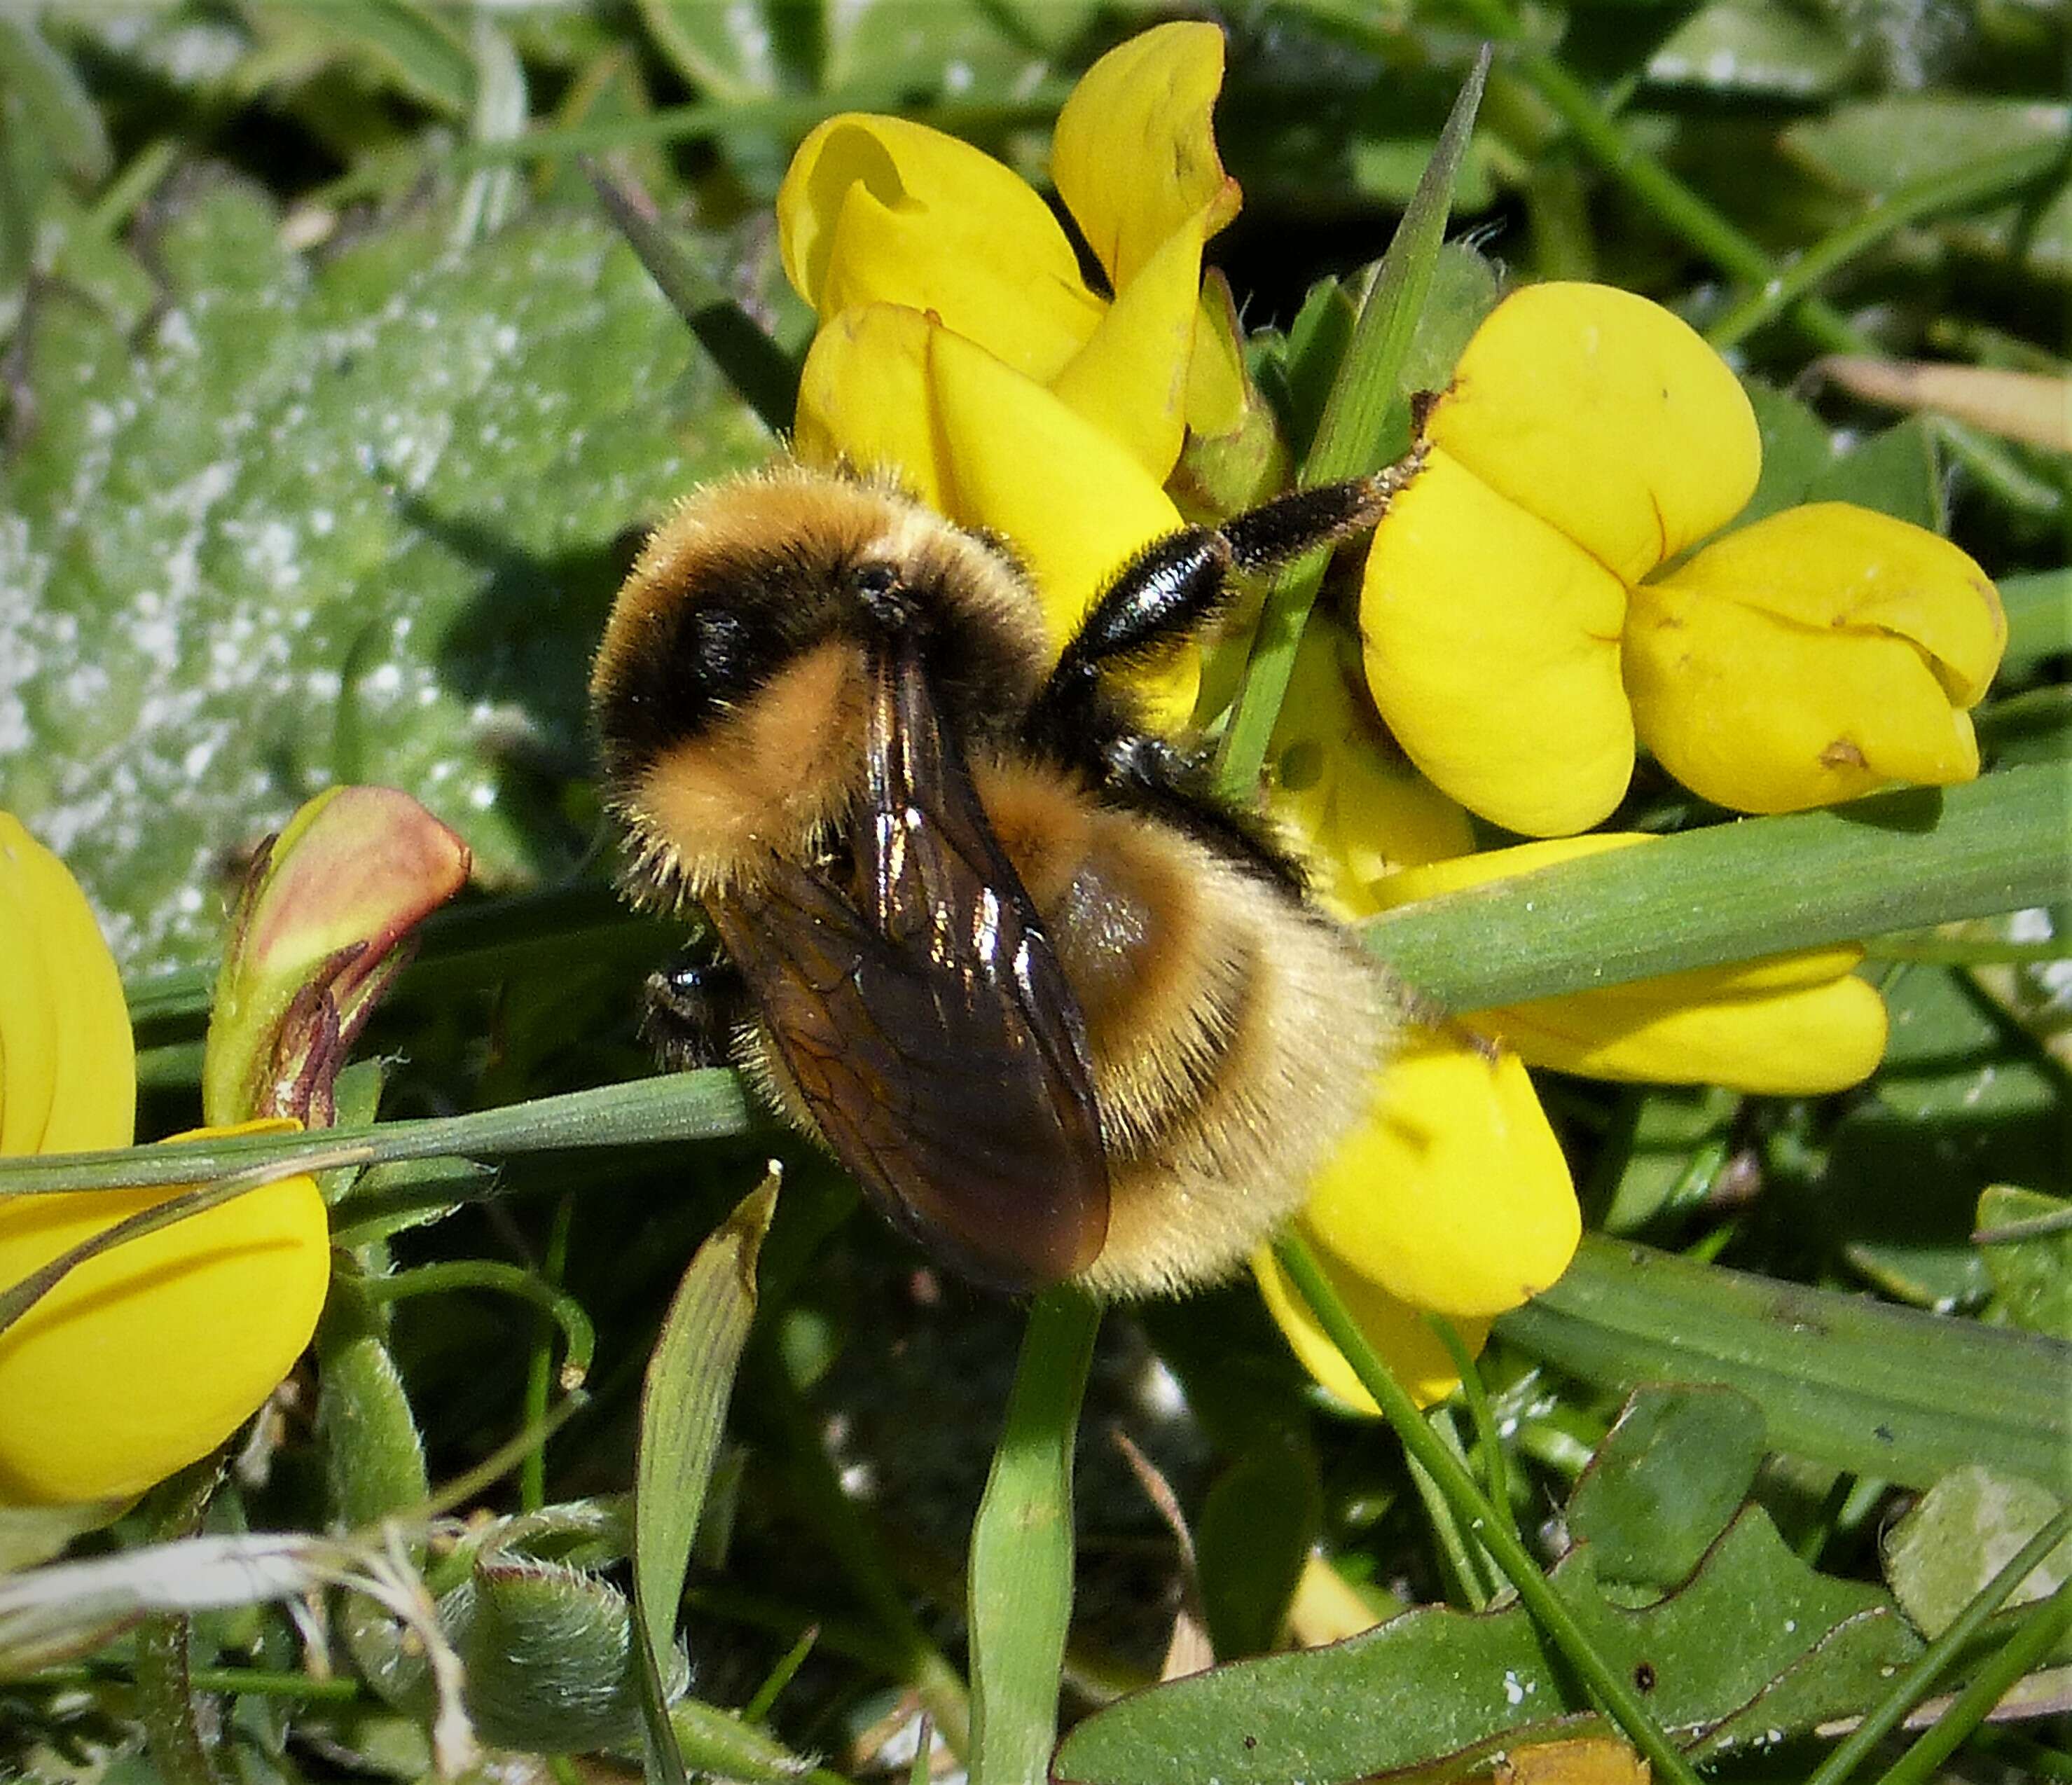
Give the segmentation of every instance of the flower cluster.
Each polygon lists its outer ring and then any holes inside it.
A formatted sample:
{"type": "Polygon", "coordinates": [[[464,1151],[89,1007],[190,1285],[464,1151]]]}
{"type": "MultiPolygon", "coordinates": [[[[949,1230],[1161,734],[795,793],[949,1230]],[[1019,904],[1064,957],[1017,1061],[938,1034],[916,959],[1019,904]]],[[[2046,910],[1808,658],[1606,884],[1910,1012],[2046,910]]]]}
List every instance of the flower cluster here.
{"type": "MultiPolygon", "coordinates": [[[[1347,919],[1648,837],[1577,833],[1608,816],[1626,789],[1638,740],[1696,792],[1747,811],[1784,810],[1856,793],[1892,779],[1944,783],[1977,771],[1967,717],[1996,666],[2004,629],[1992,586],[1957,549],[1914,526],[1838,504],[1793,509],[1685,555],[1745,507],[1759,472],[1759,438],[1747,400],[1726,366],[1677,318],[1641,298],[1604,287],[1552,284],[1517,291],[1486,319],[1427,418],[1424,465],[1376,529],[1365,574],[1358,642],[1311,623],[1272,746],[1274,809],[1307,845],[1321,895],[1347,919]],[[1470,812],[1549,841],[1477,853],[1470,812]]],[[[886,471],[952,519],[1005,536],[1028,564],[1061,640],[1117,565],[1179,520],[1167,490],[1186,436],[1227,430],[1250,397],[1223,334],[1199,322],[1202,245],[1238,208],[1211,130],[1223,45],[1214,27],[1177,23],[1142,34],[1093,66],[1060,114],[1051,170],[1059,195],[1108,279],[1112,300],[1092,292],[1050,208],[1005,167],[956,139],[896,118],[850,114],[826,122],[800,149],[779,199],[785,267],[820,320],[802,386],[796,446],[803,458],[886,471]]],[[[1443,1314],[1474,1347],[1491,1319],[1557,1278],[1579,1236],[1572,1182],[1525,1067],[1783,1093],[1828,1091],[1866,1077],[1882,1055],[1885,1012],[1844,946],[1491,1011],[1416,1034],[1379,1079],[1369,1117],[1314,1185],[1300,1224],[1328,1276],[1416,1394],[1443,1396],[1454,1366],[1422,1316],[1443,1314]]],[[[1350,1404],[1368,1399],[1268,1253],[1254,1261],[1263,1294],[1312,1373],[1350,1404]]],[[[1200,686],[1192,668],[1157,692],[1164,716],[1186,718],[1200,686]]]]}

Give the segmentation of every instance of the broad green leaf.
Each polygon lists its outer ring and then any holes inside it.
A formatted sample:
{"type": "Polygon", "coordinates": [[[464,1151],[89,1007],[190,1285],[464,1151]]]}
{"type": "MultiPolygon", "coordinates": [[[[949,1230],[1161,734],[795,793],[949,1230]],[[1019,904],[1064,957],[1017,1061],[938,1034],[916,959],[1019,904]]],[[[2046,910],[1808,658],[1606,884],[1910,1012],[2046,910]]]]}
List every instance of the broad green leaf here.
{"type": "Polygon", "coordinates": [[[1665,1587],[1687,1579],[1739,1508],[1753,1481],[1765,1450],[1762,1411],[1745,1396],[1724,1388],[1650,1386],[1637,1389],[1571,1495],[1567,1520],[1572,1539],[1590,1544],[1597,1573],[1605,1579],[1665,1587]]]}
{"type": "Polygon", "coordinates": [[[386,1312],[362,1293],[352,1277],[335,1279],[315,1341],[320,1384],[316,1415],[317,1437],[327,1474],[327,1514],[334,1528],[371,1530],[384,1517],[422,1507],[430,1491],[422,1446],[407,1394],[388,1346],[386,1312]]]}
{"type": "Polygon", "coordinates": [[[1901,1484],[1925,1487],[1951,1469],[1981,1459],[2060,1491],[2072,1486],[2072,1347],[2034,1335],[1994,1328],[1678,1258],[1634,1244],[1587,1236],[1561,1281],[1495,1323],[1503,1339],[1585,1380],[1623,1389],[1658,1380],[1720,1384],[1738,1389],[1762,1407],[1770,1447],[1901,1484]]]}
{"type": "Polygon", "coordinates": [[[1891,515],[1933,532],[1947,532],[1942,476],[1930,424],[1917,417],[1873,434],[1832,463],[1813,479],[1803,500],[1809,501],[1844,501],[1891,515]]]}
{"type": "Polygon", "coordinates": [[[860,90],[959,96],[1026,91],[1053,71],[1058,51],[1074,40],[1100,7],[1099,0],[1025,0],[1004,4],[998,0],[847,0],[825,6],[828,39],[821,84],[824,91],[860,90]]]}
{"type": "Polygon", "coordinates": [[[1248,1447],[1215,1483],[1207,1495],[1194,1535],[1202,1606],[1215,1655],[1225,1659],[1269,1651],[1278,1643],[1288,1606],[1318,1534],[1323,1510],[1316,1456],[1307,1442],[1292,1435],[1248,1447]]]}
{"type": "Polygon", "coordinates": [[[617,537],[693,482],[762,451],[758,430],[731,401],[631,254],[597,219],[539,217],[465,253],[443,252],[435,220],[373,235],[319,265],[284,249],[271,206],[246,187],[218,182],[169,220],[157,243],[168,306],[136,353],[113,323],[60,295],[41,308],[23,372],[38,424],[0,477],[0,782],[6,804],[82,876],[125,966],[150,970],[206,958],[218,947],[220,868],[341,771],[409,790],[466,837],[488,882],[520,881],[587,846],[555,808],[559,780],[586,769],[585,667],[625,557],[617,537]]]}
{"type": "Polygon", "coordinates": [[[1756,491],[1727,530],[1745,526],[1805,500],[1814,481],[1827,470],[1835,456],[1828,429],[1801,399],[1758,379],[1743,379],[1744,388],[1757,418],[1762,445],[1761,471],[1756,491]]]}
{"type": "Polygon", "coordinates": [[[670,1774],[681,1771],[666,1729],[667,1676],[674,1648],[676,1615],[692,1546],[717,1452],[740,1357],[756,1307],[756,1259],[775,1208],[779,1180],[775,1169],[694,1255],[665,1316],[645,1374],[635,1468],[634,1598],[644,1636],[637,1659],[644,1682],[649,1751],[670,1774]]]}
{"type": "Polygon", "coordinates": [[[1073,1462],[1079,1409],[1100,1318],[1100,1306],[1068,1285],[1040,1296],[1032,1306],[1008,1408],[972,1534],[967,1590],[971,1655],[971,1777],[974,1785],[1018,1785],[1041,1778],[1055,1738],[1059,1685],[1074,1582],[1073,1462]]]}
{"type": "Polygon", "coordinates": [[[717,0],[636,0],[638,13],[655,45],[680,76],[707,99],[737,101],[812,84],[820,6],[793,0],[750,0],[742,5],[720,4],[717,0]]]}
{"type": "MultiPolygon", "coordinates": [[[[1986,1466],[1967,1466],[1936,1482],[1885,1537],[1883,1548],[1886,1577],[1899,1603],[1917,1627],[1930,1638],[1941,1635],[1971,1601],[2061,1509],[2057,1497],[2028,1479],[1998,1476],[1986,1466]]],[[[2072,1539],[2044,1559],[2009,1596],[2005,1604],[2012,1608],[2047,1597],[2072,1575],[2072,1539]]]]}
{"type": "MultiPolygon", "coordinates": [[[[1425,1606],[1327,1648],[1242,1661],[1134,1694],[1086,1719],[1063,1742],[1053,1776],[1075,1785],[1166,1785],[1174,1779],[1217,1779],[1223,1785],[1325,1785],[1431,1767],[1457,1773],[1471,1754],[1560,1730],[1561,1721],[1589,1708],[1549,1660],[1527,1614],[1518,1606],[1480,1615],[1425,1606]]],[[[1647,1682],[1650,1708],[1672,1736],[1712,1754],[1762,1742],[1857,1711],[1885,1687],[1886,1674],[1918,1652],[1918,1643],[1881,1590],[1820,1577],[1790,1553],[1762,1511],[1749,1507],[1728,1528],[1683,1589],[1638,1608],[1606,1596],[1590,1548],[1580,1545],[1554,1570],[1554,1580],[1600,1653],[1647,1682]]]]}
{"type": "Polygon", "coordinates": [[[2021,1036],[1997,1015],[1961,970],[1906,962],[1885,975],[1882,989],[1893,1019],[1886,1060],[1868,1096],[1854,1102],[1832,1134],[1824,1166],[1804,1191],[1807,1216],[1823,1228],[1853,1265],[1889,1294],[1919,1304],[1947,1308],[1980,1300],[1991,1286],[1982,1250],[1970,1241],[1979,1195],[1992,1182],[2065,1185],[2066,1110],[2062,1079],[2021,1036]]]}
{"type": "Polygon", "coordinates": [[[2003,676],[2027,672],[2042,659],[2072,651],[2072,568],[2001,578],[1999,585],[2008,616],[2008,639],[2001,671],[2003,676]]]}
{"type": "MultiPolygon", "coordinates": [[[[2072,1343],[2072,1224],[2025,1237],[1992,1240],[1979,1248],[1994,1293],[1988,1311],[2015,1326],[2072,1343]]],[[[2032,1221],[2072,1222],[2072,1199],[2007,1185],[1994,1185],[1981,1192],[1975,1218],[1977,1229],[1985,1232],[2032,1221]]]]}
{"type": "Polygon", "coordinates": [[[1758,0],[1716,0],[1679,27],[1649,58],[1646,72],[1651,83],[1741,97],[1810,100],[1835,92],[1849,76],[1855,58],[1850,47],[1818,13],[1805,14],[1758,0]]]}
{"type": "Polygon", "coordinates": [[[333,39],[339,48],[364,57],[384,71],[413,97],[458,120],[475,108],[478,73],[463,30],[434,9],[411,0],[323,0],[301,9],[304,21],[333,39]]]}

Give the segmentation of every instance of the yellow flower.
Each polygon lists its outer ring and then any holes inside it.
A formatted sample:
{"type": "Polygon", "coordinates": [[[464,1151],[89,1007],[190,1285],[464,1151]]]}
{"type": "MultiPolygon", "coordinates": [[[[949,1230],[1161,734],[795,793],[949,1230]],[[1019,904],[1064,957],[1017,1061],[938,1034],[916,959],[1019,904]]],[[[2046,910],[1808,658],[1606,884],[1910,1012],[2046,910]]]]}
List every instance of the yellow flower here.
{"type": "Polygon", "coordinates": [[[1604,819],[1626,792],[1638,740],[1701,796],[1747,811],[1797,810],[1902,780],[1940,784],[1971,777],[1979,766],[1968,715],[1997,666],[2005,625],[1994,586],[1964,553],[1920,528],[1844,504],[1815,504],[1772,516],[1675,561],[1738,514],[1757,484],[1761,442],[1746,397],[1723,361],[1676,317],[1643,299],[1608,287],[1555,282],[1515,292],[1481,325],[1429,418],[1428,463],[1377,529],[1366,574],[1361,618],[1370,681],[1381,711],[1412,760],[1448,792],[1482,816],[1531,836],[1571,833],[1604,819]]]}
{"type": "MultiPolygon", "coordinates": [[[[51,1506],[125,1499],[213,1449],[259,1405],[308,1342],[329,1281],[326,1213],[313,1181],[305,1175],[273,1184],[102,1253],[70,1272],[0,1337],[0,1504],[51,1506]]],[[[0,1152],[15,1154],[121,1147],[133,1138],[136,1086],[133,1045],[119,978],[84,897],[60,862],[9,816],[0,812],[0,929],[10,940],[0,981],[0,1152]]],[[[0,1201],[0,1286],[10,1286],[125,1216],[180,1193],[179,1188],[5,1198],[0,1201]]]]}
{"type": "MultiPolygon", "coordinates": [[[[1158,27],[1124,43],[1090,68],[1061,112],[1052,146],[1053,179],[1116,295],[1110,302],[1086,286],[1071,242],[1044,200],[1001,164],[956,139],[895,117],[849,113],[827,121],[800,146],[777,200],[787,274],[820,319],[803,376],[794,446],[805,461],[882,470],[950,519],[1004,536],[1025,561],[1061,642],[1112,573],[1141,546],[1181,523],[1163,486],[1178,456],[1190,418],[1213,432],[1234,423],[1242,390],[1223,355],[1195,352],[1202,244],[1236,212],[1240,195],[1217,158],[1209,116],[1223,76],[1223,38],[1214,26],[1182,22],[1158,27]]],[[[1192,666],[1166,690],[1161,711],[1184,718],[1196,687],[1192,666]]]]}
{"type": "MultiPolygon", "coordinates": [[[[1404,1053],[1377,1076],[1370,1113],[1314,1185],[1296,1224],[1350,1312],[1420,1404],[1444,1398],[1457,1380],[1450,1356],[1423,1320],[1426,1313],[1447,1316],[1471,1352],[1479,1350],[1491,1318],[1551,1285],[1565,1268],[1580,1232],[1573,1182],[1526,1071],[1527,1064],[1610,1079],[1722,1084],[1755,1093],[1809,1094],[1836,1089],[1866,1078],[1883,1055],[1887,1015],[1877,991],[1852,973],[1862,951],[1844,945],[1470,1014],[1449,1028],[1413,1030],[1404,1053]],[[1486,1052],[1474,1035],[1502,1044],[1486,1052]]],[[[1310,836],[1318,884],[1369,913],[1535,870],[1565,859],[1654,843],[1649,836],[1597,833],[1441,859],[1429,804],[1413,801],[1396,784],[1379,824],[1348,852],[1344,816],[1301,793],[1275,802],[1310,836]],[[1410,848],[1391,845],[1388,810],[1411,813],[1410,848]]],[[[1318,783],[1336,789],[1403,780],[1340,712],[1351,705],[1342,680],[1299,659],[1279,736],[1294,740],[1278,759],[1281,773],[1314,725],[1342,740],[1324,751],[1318,783]]],[[[1268,1306],[1304,1366],[1342,1401],[1371,1413],[1375,1405],[1268,1251],[1252,1263],[1268,1306]]],[[[1333,648],[1314,628],[1303,648],[1326,661],[1333,648]]]]}

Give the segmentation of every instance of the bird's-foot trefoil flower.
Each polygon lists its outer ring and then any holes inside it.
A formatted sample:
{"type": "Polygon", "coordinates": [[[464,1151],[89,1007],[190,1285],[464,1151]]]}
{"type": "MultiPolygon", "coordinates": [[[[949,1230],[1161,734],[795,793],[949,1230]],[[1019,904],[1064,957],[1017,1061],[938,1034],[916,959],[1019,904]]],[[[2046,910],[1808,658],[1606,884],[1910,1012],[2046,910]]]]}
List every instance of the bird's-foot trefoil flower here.
{"type": "MultiPolygon", "coordinates": [[[[953,138],[894,117],[844,113],[817,128],[796,155],[778,199],[780,241],[790,280],[820,318],[802,380],[794,446],[804,460],[885,472],[937,512],[1008,540],[1027,566],[1061,643],[1108,577],[1141,546],[1181,523],[1166,486],[1190,424],[1211,434],[1237,425],[1242,377],[1225,334],[1200,326],[1202,244],[1236,212],[1240,195],[1218,158],[1210,117],[1223,70],[1223,34],[1211,25],[1176,22],[1133,38],[1092,67],[1062,109],[1050,164],[1060,195],[1104,274],[1112,298],[1088,287],[1071,241],[1044,200],[1000,162],[953,138]]],[[[1196,672],[1191,662],[1168,674],[1155,689],[1159,711],[1177,721],[1192,710],[1196,672]]]]}
{"type": "Polygon", "coordinates": [[[1737,516],[1757,485],[1762,449],[1753,410],[1732,372],[1685,323],[1648,300],[1605,286],[1556,282],[1516,290],[1478,329],[1427,419],[1425,464],[1375,530],[1360,613],[1370,680],[1382,714],[1413,760],[1441,787],[1482,816],[1530,836],[1565,835],[1601,821],[1626,792],[1638,742],[1702,797],[1746,812],[1799,810],[1901,781],[1942,784],[1975,776],[1979,759],[1968,714],[1991,680],[2005,640],[2004,620],[1994,585],[1963,552],[1919,527],[1845,504],[1817,504],[1786,511],[1701,545],[1737,516]]]}

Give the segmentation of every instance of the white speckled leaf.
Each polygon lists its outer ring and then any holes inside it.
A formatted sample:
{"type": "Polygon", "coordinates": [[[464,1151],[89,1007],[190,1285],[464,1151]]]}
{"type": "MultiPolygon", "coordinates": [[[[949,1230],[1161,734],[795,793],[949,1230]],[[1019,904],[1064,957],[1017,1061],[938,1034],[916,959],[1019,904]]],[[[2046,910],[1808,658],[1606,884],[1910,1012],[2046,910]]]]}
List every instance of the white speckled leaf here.
{"type": "Polygon", "coordinates": [[[623,535],[689,484],[767,451],[767,437],[733,399],[635,261],[602,222],[579,216],[532,219],[466,253],[448,253],[438,219],[379,235],[319,262],[283,249],[271,204],[247,187],[219,180],[176,212],[154,245],[169,302],[134,346],[82,300],[51,294],[33,313],[26,383],[27,431],[0,472],[0,801],[66,857],[92,894],[126,972],[143,973],[213,956],[225,863],[335,779],[404,787],[467,836],[484,878],[520,881],[582,847],[559,806],[563,781],[587,771],[582,691],[590,651],[626,557],[623,535]]]}

